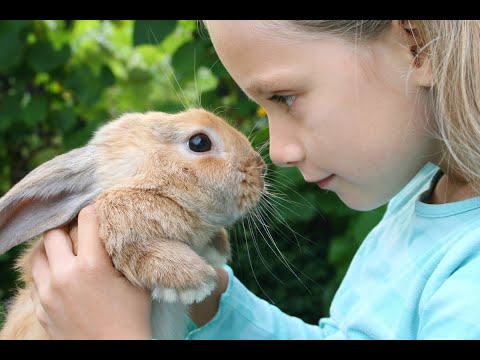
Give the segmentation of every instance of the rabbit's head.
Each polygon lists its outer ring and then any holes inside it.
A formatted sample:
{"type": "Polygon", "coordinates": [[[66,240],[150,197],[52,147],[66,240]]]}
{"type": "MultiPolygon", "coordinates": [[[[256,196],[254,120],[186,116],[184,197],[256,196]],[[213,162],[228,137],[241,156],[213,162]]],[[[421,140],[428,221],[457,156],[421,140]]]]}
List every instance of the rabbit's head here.
{"type": "Polygon", "coordinates": [[[157,112],[127,114],[102,126],[86,146],[56,157],[33,170],[0,199],[0,253],[49,229],[64,225],[74,219],[78,212],[104,190],[113,187],[128,187],[134,182],[138,188],[160,190],[164,196],[168,196],[185,208],[197,214],[202,221],[218,226],[229,226],[258,203],[264,190],[263,178],[265,170],[264,162],[245,136],[221,118],[204,109],[192,109],[176,114],[157,112]]]}

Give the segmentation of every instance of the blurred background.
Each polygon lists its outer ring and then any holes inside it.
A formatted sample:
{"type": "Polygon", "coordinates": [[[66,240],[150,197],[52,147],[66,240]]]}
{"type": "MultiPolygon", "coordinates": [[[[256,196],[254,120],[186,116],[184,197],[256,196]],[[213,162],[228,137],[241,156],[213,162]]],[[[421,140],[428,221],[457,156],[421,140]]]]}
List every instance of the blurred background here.
{"type": "MultiPolygon", "coordinates": [[[[34,168],[55,156],[86,144],[95,130],[104,123],[126,112],[160,111],[177,112],[189,107],[201,106],[223,117],[249,137],[256,148],[260,148],[268,138],[267,120],[264,111],[244,96],[218,60],[206,31],[198,21],[189,20],[0,20],[0,143],[0,197],[34,168]]],[[[233,252],[232,267],[236,275],[251,291],[285,311],[310,323],[317,323],[320,317],[328,315],[329,305],[354,253],[365,236],[384,214],[384,207],[368,212],[356,212],[348,208],[332,193],[303,182],[301,174],[295,168],[278,168],[271,164],[266,147],[261,153],[269,166],[268,180],[277,195],[270,200],[271,208],[264,208],[263,219],[252,218],[229,229],[233,252]]],[[[19,285],[12,265],[24,246],[17,247],[0,256],[0,327],[6,303],[19,285]]]]}

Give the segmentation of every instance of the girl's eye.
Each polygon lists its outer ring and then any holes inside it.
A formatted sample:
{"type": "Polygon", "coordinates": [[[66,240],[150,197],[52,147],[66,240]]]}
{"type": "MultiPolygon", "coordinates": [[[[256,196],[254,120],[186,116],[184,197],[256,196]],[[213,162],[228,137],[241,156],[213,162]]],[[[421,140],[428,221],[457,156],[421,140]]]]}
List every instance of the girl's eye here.
{"type": "Polygon", "coordinates": [[[267,99],[276,103],[281,103],[287,105],[289,108],[294,105],[293,104],[296,98],[294,95],[289,95],[285,96],[281,95],[274,95],[267,99]]]}
{"type": "Polygon", "coordinates": [[[190,138],[188,143],[190,150],[194,151],[195,152],[205,152],[211,150],[212,146],[212,145],[211,141],[207,135],[200,133],[195,135],[194,135],[190,138]]]}

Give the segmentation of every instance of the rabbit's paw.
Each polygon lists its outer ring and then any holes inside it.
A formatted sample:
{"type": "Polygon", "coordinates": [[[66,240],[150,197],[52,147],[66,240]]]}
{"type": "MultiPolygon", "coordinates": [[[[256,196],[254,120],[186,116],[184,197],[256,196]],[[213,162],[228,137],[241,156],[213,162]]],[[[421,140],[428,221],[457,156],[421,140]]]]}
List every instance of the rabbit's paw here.
{"type": "Polygon", "coordinates": [[[191,304],[195,302],[199,302],[206,298],[209,294],[210,295],[215,288],[217,284],[216,278],[212,278],[207,281],[201,283],[201,285],[195,288],[189,288],[183,289],[161,286],[163,285],[156,285],[152,290],[151,294],[152,298],[158,301],[162,301],[172,303],[180,302],[187,305],[191,304]]]}
{"type": "Polygon", "coordinates": [[[227,263],[228,257],[227,255],[222,254],[216,249],[212,247],[208,247],[203,251],[202,256],[211,266],[216,267],[221,267],[227,263]]]}

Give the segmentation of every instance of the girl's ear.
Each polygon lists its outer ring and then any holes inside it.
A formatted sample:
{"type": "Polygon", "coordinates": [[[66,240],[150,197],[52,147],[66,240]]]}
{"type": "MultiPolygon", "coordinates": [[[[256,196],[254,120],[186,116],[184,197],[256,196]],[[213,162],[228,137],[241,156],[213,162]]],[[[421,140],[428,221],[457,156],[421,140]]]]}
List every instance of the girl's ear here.
{"type": "Polygon", "coordinates": [[[398,23],[405,37],[408,49],[410,53],[412,68],[412,74],[411,74],[419,86],[427,87],[431,87],[433,83],[432,71],[429,57],[425,47],[425,45],[413,20],[399,20],[398,23]]]}
{"type": "Polygon", "coordinates": [[[72,220],[84,206],[85,206],[101,191],[96,184],[97,157],[93,146],[85,146],[54,158],[38,167],[28,174],[0,199],[0,254],[21,243],[41,234],[47,230],[61,226],[72,220]]]}

